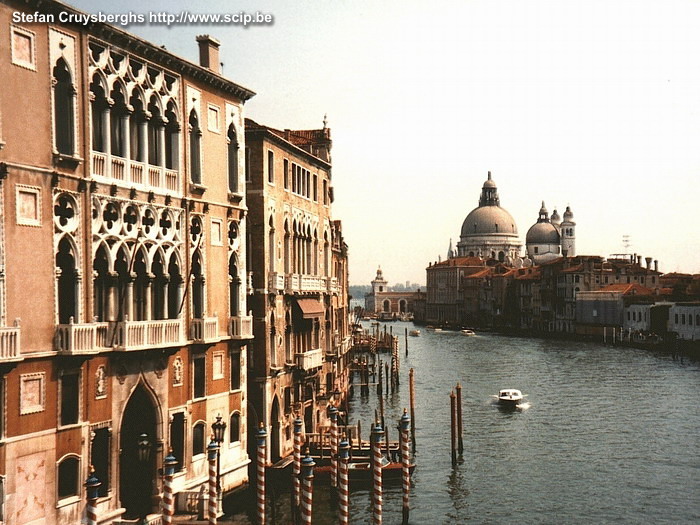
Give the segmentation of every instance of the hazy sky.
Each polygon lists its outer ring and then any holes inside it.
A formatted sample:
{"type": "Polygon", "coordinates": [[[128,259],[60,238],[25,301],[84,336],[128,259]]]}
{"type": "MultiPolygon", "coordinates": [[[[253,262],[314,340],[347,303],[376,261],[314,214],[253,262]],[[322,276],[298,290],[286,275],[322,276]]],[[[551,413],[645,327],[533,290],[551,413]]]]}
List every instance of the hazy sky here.
{"type": "Polygon", "coordinates": [[[630,251],[659,259],[660,271],[700,271],[700,1],[525,1],[398,1],[309,0],[305,1],[103,1],[73,0],[71,4],[89,12],[180,11],[222,13],[258,11],[275,15],[273,26],[131,26],[126,29],[193,61],[198,59],[195,35],[207,33],[221,39],[224,75],[258,93],[246,106],[246,114],[260,123],[284,129],[320,128],[327,112],[333,139],[334,216],[342,221],[350,256],[350,283],[368,284],[380,264],[389,283],[409,281],[424,283],[427,263],[445,256],[450,239],[456,244],[464,217],[476,206],[488,169],[498,185],[502,205],[515,217],[521,240],[536,219],[543,199],[551,212],[555,204],[560,213],[570,204],[577,223],[577,254],[607,254],[623,252],[622,235],[631,237],[630,251]]]}

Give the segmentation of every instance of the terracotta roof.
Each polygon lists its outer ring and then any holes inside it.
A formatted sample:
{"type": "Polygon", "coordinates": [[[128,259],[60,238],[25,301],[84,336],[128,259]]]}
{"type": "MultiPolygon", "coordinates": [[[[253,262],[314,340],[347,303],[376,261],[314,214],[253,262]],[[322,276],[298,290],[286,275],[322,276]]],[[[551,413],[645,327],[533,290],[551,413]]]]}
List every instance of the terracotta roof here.
{"type": "Polygon", "coordinates": [[[579,264],[565,269],[560,273],[571,273],[580,272],[584,270],[584,266],[583,264],[579,264]]]}
{"type": "Polygon", "coordinates": [[[473,278],[473,279],[486,277],[492,274],[491,269],[492,268],[486,268],[484,269],[476,272],[469,275],[465,276],[465,278],[473,278]]]}
{"type": "Polygon", "coordinates": [[[455,257],[433,264],[432,267],[440,266],[438,267],[457,266],[477,266],[482,267],[485,265],[485,261],[479,257],[455,257]]]}
{"type": "Polygon", "coordinates": [[[622,292],[623,295],[653,295],[654,291],[650,289],[636,283],[624,284],[623,282],[618,284],[611,284],[602,288],[600,291],[605,292],[622,292]]]}

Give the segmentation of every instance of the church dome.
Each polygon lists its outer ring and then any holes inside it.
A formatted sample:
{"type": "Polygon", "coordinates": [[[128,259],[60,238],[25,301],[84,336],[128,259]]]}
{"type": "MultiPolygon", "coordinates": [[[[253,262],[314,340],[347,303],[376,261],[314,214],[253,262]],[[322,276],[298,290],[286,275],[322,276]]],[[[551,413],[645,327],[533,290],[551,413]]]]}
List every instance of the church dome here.
{"type": "Polygon", "coordinates": [[[513,218],[508,211],[501,207],[496,185],[491,176],[491,172],[488,172],[488,177],[483,185],[478,207],[471,211],[464,220],[461,231],[461,238],[477,235],[506,234],[513,235],[517,235],[517,229],[513,218]]]}
{"type": "Polygon", "coordinates": [[[502,233],[504,234],[517,235],[517,230],[514,219],[509,212],[499,206],[481,206],[475,209],[468,214],[463,223],[461,230],[461,237],[468,237],[473,235],[496,234],[502,233]]]}
{"type": "Polygon", "coordinates": [[[526,244],[530,245],[539,244],[560,244],[560,235],[555,225],[551,224],[544,202],[542,204],[537,222],[529,229],[526,235],[526,244]]]}
{"type": "Polygon", "coordinates": [[[529,229],[526,235],[526,244],[560,244],[560,235],[555,226],[548,222],[538,222],[529,229]]]}

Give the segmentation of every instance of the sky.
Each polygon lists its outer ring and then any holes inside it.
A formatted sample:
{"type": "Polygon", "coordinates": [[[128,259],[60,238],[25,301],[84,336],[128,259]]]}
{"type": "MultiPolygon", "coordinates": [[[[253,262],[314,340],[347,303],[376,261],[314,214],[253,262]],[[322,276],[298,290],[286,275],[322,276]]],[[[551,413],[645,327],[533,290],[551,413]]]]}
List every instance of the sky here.
{"type": "Polygon", "coordinates": [[[386,1],[359,0],[155,1],[71,0],[69,4],[91,13],[165,12],[273,14],[274,22],[268,25],[130,25],[126,29],[192,61],[199,60],[195,35],[207,33],[220,39],[224,76],[258,93],[245,107],[246,115],[262,124],[283,129],[318,129],[326,114],[333,139],[334,218],[342,220],[344,235],[349,248],[351,284],[368,284],[380,265],[389,283],[410,281],[424,284],[427,264],[445,258],[450,240],[456,245],[464,218],[476,205],[488,170],[497,184],[502,206],[514,216],[521,240],[536,219],[543,199],[550,212],[556,206],[560,214],[570,204],[576,223],[576,248],[578,255],[636,253],[658,259],[661,272],[700,273],[700,33],[700,1],[595,0],[577,1],[478,0],[386,1]],[[629,249],[623,247],[623,235],[629,236],[629,249]]]}

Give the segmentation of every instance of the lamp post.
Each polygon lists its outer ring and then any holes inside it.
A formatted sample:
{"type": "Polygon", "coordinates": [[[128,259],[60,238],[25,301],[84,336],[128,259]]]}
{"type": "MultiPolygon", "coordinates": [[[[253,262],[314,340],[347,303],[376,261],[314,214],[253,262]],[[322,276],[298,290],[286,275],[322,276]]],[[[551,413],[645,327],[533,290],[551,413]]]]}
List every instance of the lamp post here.
{"type": "MultiPolygon", "coordinates": [[[[139,461],[143,467],[147,469],[150,461],[151,453],[151,444],[148,437],[147,433],[143,433],[139,435],[137,443],[137,456],[139,461]]],[[[148,508],[144,508],[142,517],[145,518],[148,513],[148,508]]],[[[149,471],[148,476],[145,476],[141,479],[150,479],[150,473],[149,471]]]]}
{"type": "Polygon", "coordinates": [[[224,440],[225,430],[227,425],[222,419],[222,415],[217,414],[215,423],[212,424],[213,440],[218,444],[216,462],[217,460],[217,475],[216,479],[218,502],[218,511],[221,512],[222,493],[220,479],[220,454],[221,446],[224,440]]]}
{"type": "Polygon", "coordinates": [[[91,464],[90,469],[90,474],[84,485],[86,488],[87,501],[86,516],[88,525],[97,525],[97,501],[99,493],[99,488],[102,484],[100,480],[95,475],[94,469],[91,464]]]}

